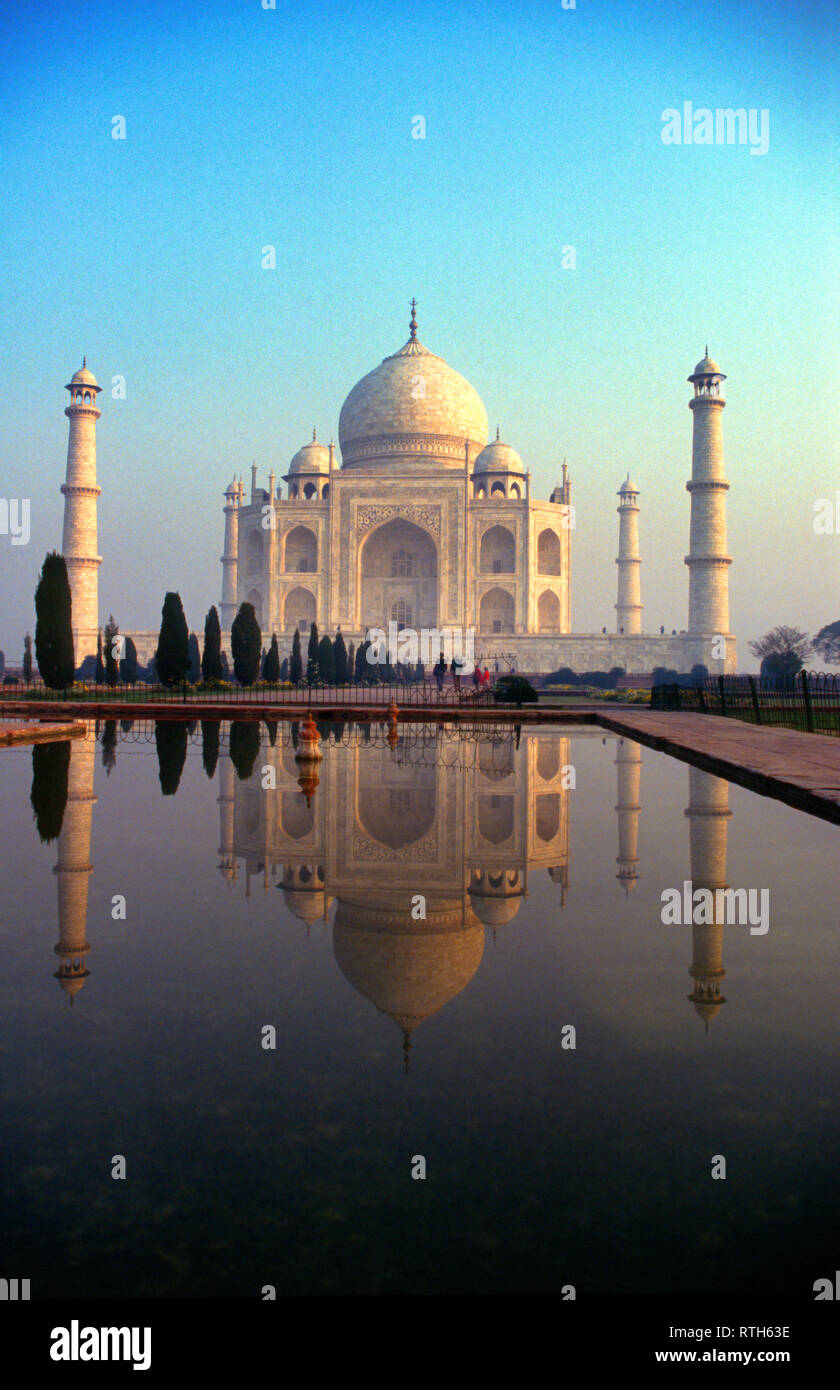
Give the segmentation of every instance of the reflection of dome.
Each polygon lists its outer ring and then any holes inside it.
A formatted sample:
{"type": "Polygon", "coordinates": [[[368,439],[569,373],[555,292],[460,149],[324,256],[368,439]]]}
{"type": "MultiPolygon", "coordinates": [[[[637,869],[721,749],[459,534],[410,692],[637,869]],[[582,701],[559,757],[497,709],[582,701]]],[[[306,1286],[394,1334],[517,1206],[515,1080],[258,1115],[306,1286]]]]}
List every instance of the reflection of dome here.
{"type": "Polygon", "coordinates": [[[484,406],[471,384],[438,356],[428,351],[415,337],[412,326],[412,337],[398,352],[390,356],[354,386],[342,406],[339,424],[339,438],[344,468],[377,459],[383,463],[419,457],[427,461],[430,456],[453,467],[464,467],[464,439],[480,450],[487,442],[488,424],[484,406]]]}
{"type": "Polygon", "coordinates": [[[356,991],[397,1022],[407,1036],[415,1026],[441,1009],[470,983],[481,962],[484,946],[484,931],[470,910],[457,901],[436,907],[427,904],[427,920],[414,922],[407,911],[401,913],[392,909],[393,895],[389,895],[381,905],[340,899],[334,922],[333,935],[334,954],[341,971],[356,991]]]}
{"type": "Polygon", "coordinates": [[[486,897],[475,893],[471,890],[470,896],[473,910],[482,923],[488,926],[498,926],[503,925],[513,919],[517,914],[521,905],[521,896],[502,898],[486,897]]]}
{"type": "Polygon", "coordinates": [[[308,923],[324,918],[333,901],[332,897],[327,898],[323,889],[317,888],[312,890],[284,888],[283,893],[284,901],[292,914],[298,918],[308,923]]]}
{"type": "Polygon", "coordinates": [[[470,880],[469,893],[472,908],[476,915],[485,925],[495,927],[506,924],[517,915],[522,902],[523,888],[518,870],[505,870],[483,871],[474,869],[470,880]]]}
{"type": "Polygon", "coordinates": [[[315,433],[313,429],[313,440],[299,449],[292,459],[289,468],[289,474],[318,472],[323,473],[329,473],[329,449],[324,445],[317,442],[315,433]]]}
{"type": "Polygon", "coordinates": [[[501,473],[507,472],[524,476],[525,469],[520,456],[511,446],[499,441],[497,436],[497,440],[486,446],[479,454],[474,466],[474,472],[501,473]]]}

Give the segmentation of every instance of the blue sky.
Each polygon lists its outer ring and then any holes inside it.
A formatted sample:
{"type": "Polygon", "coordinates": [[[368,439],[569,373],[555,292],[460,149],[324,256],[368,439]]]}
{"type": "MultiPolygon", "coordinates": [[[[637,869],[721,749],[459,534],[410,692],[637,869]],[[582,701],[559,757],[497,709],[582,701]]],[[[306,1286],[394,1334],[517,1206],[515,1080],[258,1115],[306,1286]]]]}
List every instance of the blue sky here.
{"type": "Polygon", "coordinates": [[[779,621],[813,630],[839,617],[840,534],[813,534],[813,503],[838,491],[838,305],[836,11],[834,4],[576,3],[303,5],[255,0],[195,5],[59,4],[2,11],[2,316],[7,402],[0,423],[0,496],[31,498],[31,544],[14,547],[0,535],[0,644],[14,661],[33,616],[32,596],[45,551],[60,545],[67,428],[64,385],[85,354],[99,381],[100,608],[127,628],[157,627],[164,589],[180,589],[192,627],[219,598],[223,490],[234,472],[282,473],[313,427],[328,440],[352,384],[407,339],[408,301],[417,296],[420,339],[468,378],[530,469],[536,495],[547,496],[568,458],[577,513],[572,576],[574,629],[597,630],[614,620],[617,486],[629,469],[641,490],[642,595],[646,630],[685,626],[691,420],[686,379],[707,343],[728,376],[724,424],[729,492],[732,622],[747,666],[746,641],[779,621]],[[664,146],[661,112],[689,100],[696,106],[769,109],[770,151],[755,157],[746,146],[664,146]],[[277,270],[260,268],[263,245],[277,246],[277,270]],[[413,116],[426,117],[426,140],[411,139],[413,116]],[[111,399],[111,379],[126,377],[126,400],[111,399]],[[575,246],[576,269],[561,268],[562,246],[575,246]],[[111,139],[113,116],[125,117],[126,140],[111,139]]]}

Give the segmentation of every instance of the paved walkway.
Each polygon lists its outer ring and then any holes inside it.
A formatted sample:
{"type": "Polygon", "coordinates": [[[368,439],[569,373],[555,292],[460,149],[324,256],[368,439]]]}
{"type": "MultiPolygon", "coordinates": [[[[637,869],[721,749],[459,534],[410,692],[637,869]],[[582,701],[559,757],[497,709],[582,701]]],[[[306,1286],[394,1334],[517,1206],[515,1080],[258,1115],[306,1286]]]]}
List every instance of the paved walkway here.
{"type": "Polygon", "coordinates": [[[31,722],[5,722],[0,722],[0,747],[63,740],[74,737],[84,737],[86,733],[85,723],[31,722]]]}
{"type": "Polygon", "coordinates": [[[596,715],[597,723],[765,795],[769,795],[823,818],[840,823],[840,737],[758,725],[711,715],[601,706],[596,715]]]}

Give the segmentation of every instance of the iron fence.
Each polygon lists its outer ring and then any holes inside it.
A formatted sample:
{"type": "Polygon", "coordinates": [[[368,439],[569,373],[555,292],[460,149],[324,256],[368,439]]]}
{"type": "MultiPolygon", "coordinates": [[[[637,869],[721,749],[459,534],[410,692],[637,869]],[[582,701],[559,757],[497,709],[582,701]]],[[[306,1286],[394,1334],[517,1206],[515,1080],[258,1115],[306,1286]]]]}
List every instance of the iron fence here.
{"type": "Polygon", "coordinates": [[[696,711],[735,718],[761,725],[776,726],[836,735],[840,734],[840,674],[802,671],[789,677],[732,676],[709,677],[694,687],[663,685],[654,687],[651,697],[651,708],[696,711]]]}
{"type": "Polygon", "coordinates": [[[119,682],[113,685],[82,682],[60,689],[53,689],[36,681],[0,687],[0,701],[35,701],[150,704],[171,703],[284,706],[288,705],[337,706],[387,706],[393,701],[399,706],[486,706],[493,703],[493,688],[474,686],[471,678],[462,677],[457,688],[449,677],[439,689],[436,681],[379,683],[361,682],[333,685],[300,683],[296,685],[259,682],[249,686],[225,682],[207,684],[182,682],[172,685],[119,682]]]}

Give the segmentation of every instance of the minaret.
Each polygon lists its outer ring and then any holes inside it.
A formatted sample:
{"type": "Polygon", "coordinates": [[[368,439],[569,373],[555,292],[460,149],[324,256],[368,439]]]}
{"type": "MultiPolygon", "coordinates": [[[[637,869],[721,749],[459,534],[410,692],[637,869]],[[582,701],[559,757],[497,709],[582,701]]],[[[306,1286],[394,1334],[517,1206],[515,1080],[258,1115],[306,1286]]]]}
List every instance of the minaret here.
{"type": "Polygon", "coordinates": [[[224,508],[225,522],[224,551],[221,561],[223,569],[220,623],[222,631],[229,631],[237,612],[239,516],[238,511],[241,501],[241,485],[234,479],[229,485],[224,494],[226,500],[224,508]]]}
{"type": "Polygon", "coordinates": [[[71,755],[68,776],[68,797],[58,841],[58,859],[53,871],[58,879],[58,902],[59,940],[54,952],[60,957],[59,968],[55,976],[72,1003],[88,975],[86,958],[90,948],[86,939],[89,876],[94,869],[90,860],[90,849],[93,807],[97,799],[93,792],[96,745],[93,730],[89,725],[87,738],[71,740],[71,755]]]}
{"type": "Polygon", "coordinates": [[[617,804],[619,853],[617,857],[619,868],[616,876],[628,897],[638,879],[638,828],[640,808],[639,796],[640,788],[640,772],[642,764],[640,744],[628,739],[619,739],[615,764],[617,771],[617,804]]]}
{"type": "Polygon", "coordinates": [[[96,653],[98,630],[98,570],[102,559],[97,553],[97,500],[101,492],[96,480],[96,449],[95,424],[101,413],[96,404],[96,398],[101,389],[86,365],[86,359],[65,388],[70,392],[70,404],[64,410],[70,421],[65,484],[60,488],[65,498],[62,550],[66,563],[71,593],[75,663],[79,666],[86,656],[96,653]]]}
{"type": "Polygon", "coordinates": [[[618,575],[616,633],[635,634],[641,633],[640,569],[641,561],[638,548],[638,490],[628,476],[618,491],[619,503],[617,510],[619,517],[619,551],[617,559],[618,575]]]}
{"type": "Polygon", "coordinates": [[[731,563],[727,550],[725,497],[730,484],[725,480],[722,432],[722,412],[726,402],[721,394],[721,383],[726,379],[716,363],[709,357],[707,347],[705,356],[688,379],[694,386],[694,397],[689,403],[693,416],[692,479],[686,485],[691,497],[690,546],[685,562],[689,568],[689,601],[688,630],[693,635],[729,634],[728,567],[731,563]]]}
{"type": "MultiPolygon", "coordinates": [[[[689,819],[690,855],[692,889],[708,888],[713,891],[726,888],[726,869],[729,808],[728,803],[728,782],[696,767],[689,767],[689,805],[684,814],[689,819]]],[[[715,922],[708,925],[692,924],[693,960],[688,972],[694,981],[693,992],[687,997],[706,1024],[706,1029],[726,1001],[719,988],[726,973],[722,965],[723,923],[718,921],[715,911],[715,922]]]]}

